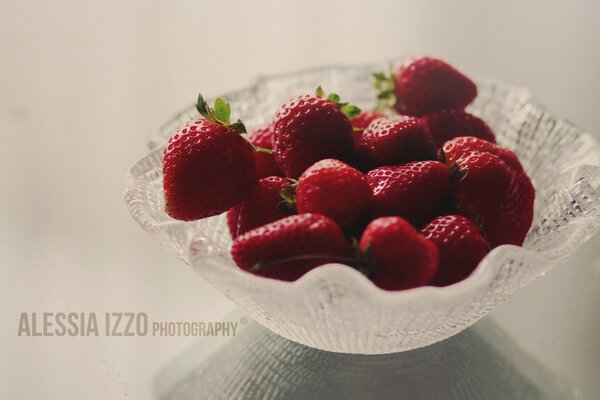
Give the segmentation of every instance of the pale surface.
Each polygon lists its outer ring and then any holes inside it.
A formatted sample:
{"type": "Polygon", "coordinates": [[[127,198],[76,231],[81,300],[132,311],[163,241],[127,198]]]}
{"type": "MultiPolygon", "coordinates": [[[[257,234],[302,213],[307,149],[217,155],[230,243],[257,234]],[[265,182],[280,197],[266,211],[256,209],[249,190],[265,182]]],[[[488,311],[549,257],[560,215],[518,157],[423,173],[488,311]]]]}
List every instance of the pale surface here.
{"type": "MultiPolygon", "coordinates": [[[[145,399],[150,396],[155,372],[195,338],[19,338],[15,335],[20,311],[145,311],[154,319],[183,320],[219,320],[234,306],[142,233],[129,216],[121,197],[123,175],[132,162],[145,153],[146,134],[192,101],[198,89],[212,96],[250,83],[259,74],[289,71],[322,64],[376,61],[407,53],[437,55],[470,71],[527,86],[546,106],[600,137],[600,78],[598,7],[589,2],[564,2],[562,6],[505,1],[503,9],[453,1],[442,7],[435,2],[402,3],[376,2],[369,3],[306,1],[276,6],[269,2],[149,2],[54,2],[0,1],[0,85],[3,94],[0,98],[0,221],[0,309],[2,320],[0,327],[0,397],[20,399],[53,398],[122,398],[145,399]]],[[[600,300],[600,237],[594,238],[568,262],[513,297],[491,315],[549,369],[570,381],[590,400],[600,394],[600,322],[596,316],[600,300]]]]}

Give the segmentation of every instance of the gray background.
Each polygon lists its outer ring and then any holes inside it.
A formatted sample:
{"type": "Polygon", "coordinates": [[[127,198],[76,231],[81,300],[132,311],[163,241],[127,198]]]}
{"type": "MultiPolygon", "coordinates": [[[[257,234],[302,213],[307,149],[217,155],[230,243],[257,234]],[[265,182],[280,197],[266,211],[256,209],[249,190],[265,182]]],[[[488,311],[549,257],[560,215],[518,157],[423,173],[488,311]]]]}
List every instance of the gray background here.
{"type": "MultiPolygon", "coordinates": [[[[219,293],[147,237],[130,218],[121,197],[123,178],[131,163],[144,154],[147,134],[193,100],[199,90],[211,96],[250,84],[259,75],[333,63],[360,63],[378,61],[404,54],[426,54],[441,57],[466,71],[526,86],[555,113],[577,123],[600,138],[600,24],[596,21],[600,7],[592,2],[495,1],[409,2],[301,1],[286,3],[259,1],[172,1],[38,2],[0,0],[0,302],[0,399],[149,398],[156,370],[192,342],[194,338],[17,338],[18,315],[23,311],[144,311],[154,320],[219,320],[234,307],[219,293]]],[[[600,394],[600,322],[598,318],[600,270],[598,235],[564,264],[519,293],[492,314],[522,347],[592,400],[600,394]]]]}

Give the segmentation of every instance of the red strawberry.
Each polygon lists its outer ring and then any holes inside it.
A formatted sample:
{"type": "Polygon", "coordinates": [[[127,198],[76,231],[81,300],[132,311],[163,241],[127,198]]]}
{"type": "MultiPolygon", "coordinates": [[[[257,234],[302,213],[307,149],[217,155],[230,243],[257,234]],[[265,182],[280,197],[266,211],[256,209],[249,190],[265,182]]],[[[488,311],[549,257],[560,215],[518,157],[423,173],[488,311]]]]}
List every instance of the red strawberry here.
{"type": "Polygon", "coordinates": [[[238,223],[240,207],[236,206],[228,210],[227,214],[226,215],[226,220],[228,228],[229,231],[232,238],[233,239],[238,236],[238,223]]]}
{"type": "Polygon", "coordinates": [[[534,188],[530,180],[524,171],[514,171],[507,192],[507,194],[498,211],[483,216],[482,226],[489,242],[492,247],[504,244],[522,245],[533,221],[535,192],[534,188]]]}
{"type": "Polygon", "coordinates": [[[252,145],[237,133],[245,131],[240,121],[229,124],[230,105],[221,99],[217,99],[214,109],[207,106],[203,98],[199,96],[197,107],[205,118],[189,122],[178,130],[170,140],[164,151],[163,170],[164,178],[163,182],[166,212],[173,218],[181,220],[194,220],[220,214],[241,201],[248,195],[256,183],[256,171],[254,163],[252,145]]]}
{"type": "Polygon", "coordinates": [[[428,114],[423,117],[428,132],[437,147],[441,147],[445,142],[456,137],[463,136],[471,136],[480,138],[492,143],[496,143],[495,135],[489,126],[481,119],[462,110],[443,110],[428,114]]]}
{"type": "Polygon", "coordinates": [[[357,151],[363,163],[370,167],[400,164],[412,161],[435,159],[435,148],[429,137],[421,120],[412,118],[398,117],[389,117],[375,120],[364,130],[357,146],[357,151]]]}
{"type": "Polygon", "coordinates": [[[518,158],[513,152],[481,138],[466,136],[458,137],[448,141],[443,146],[444,156],[449,163],[454,162],[464,155],[474,151],[494,154],[502,159],[507,165],[516,170],[522,171],[523,168],[518,158]]]}
{"type": "Polygon", "coordinates": [[[521,245],[531,224],[533,215],[534,190],[528,177],[523,171],[513,169],[499,157],[491,153],[473,151],[463,155],[456,160],[457,164],[468,171],[466,177],[455,186],[454,194],[458,201],[457,213],[466,216],[480,225],[489,243],[492,248],[502,244],[510,244],[521,245]]]}
{"type": "Polygon", "coordinates": [[[377,119],[386,116],[379,112],[372,110],[364,110],[356,117],[351,119],[350,121],[355,132],[359,133],[368,127],[370,123],[377,119]]]}
{"type": "MultiPolygon", "coordinates": [[[[282,176],[283,174],[276,162],[273,154],[256,151],[253,153],[255,161],[257,174],[257,178],[259,179],[271,176],[282,176]]],[[[272,125],[265,125],[254,130],[248,134],[248,140],[254,145],[264,149],[273,150],[273,132],[272,125]]]]}
{"type": "Polygon", "coordinates": [[[332,158],[348,161],[353,160],[354,146],[354,140],[351,123],[348,118],[356,116],[361,111],[355,106],[338,102],[340,97],[334,94],[324,97],[323,91],[319,88],[317,92],[317,96],[305,95],[294,98],[282,106],[277,113],[273,122],[275,157],[277,162],[287,177],[297,178],[308,167],[321,159],[332,158]]]}
{"type": "Polygon", "coordinates": [[[367,173],[367,181],[372,190],[371,209],[371,215],[375,217],[396,215],[407,219],[417,226],[431,219],[441,207],[449,194],[451,185],[451,175],[448,166],[436,161],[421,161],[408,163],[400,166],[387,166],[374,169],[367,173]]]}
{"type": "Polygon", "coordinates": [[[446,286],[460,281],[469,276],[488,252],[489,248],[485,240],[481,235],[477,226],[467,218],[456,215],[448,215],[436,218],[429,223],[421,230],[421,234],[426,238],[434,242],[437,247],[440,258],[438,271],[430,283],[435,286],[446,286]]]}
{"type": "Polygon", "coordinates": [[[240,268],[263,276],[288,281],[294,281],[313,268],[328,263],[337,261],[350,256],[350,248],[339,226],[329,218],[318,214],[300,214],[284,218],[252,230],[240,236],[234,240],[231,251],[233,259],[240,268]]]}
{"type": "Polygon", "coordinates": [[[380,92],[378,97],[381,101],[383,106],[393,104],[398,113],[406,115],[421,116],[428,113],[445,109],[463,109],[474,100],[477,94],[476,85],[468,78],[448,64],[440,60],[427,57],[411,60],[405,64],[399,66],[396,72],[387,76],[383,73],[375,73],[375,86],[380,92]]]}
{"type": "Polygon", "coordinates": [[[376,263],[371,269],[370,276],[373,282],[379,287],[386,290],[401,290],[426,285],[437,272],[439,256],[435,244],[422,236],[405,220],[399,217],[382,217],[373,221],[368,225],[361,238],[359,245],[362,251],[376,263]]]}
{"type": "Polygon", "coordinates": [[[467,170],[467,175],[455,188],[454,193],[458,196],[461,208],[470,207],[493,207],[497,205],[497,202],[505,197],[511,177],[512,170],[507,164],[494,154],[473,151],[464,155],[455,161],[459,166],[467,170]]]}
{"type": "Polygon", "coordinates": [[[261,179],[256,186],[247,199],[229,210],[227,215],[228,221],[228,225],[232,238],[236,238],[237,236],[255,228],[285,217],[291,214],[291,210],[281,205],[282,199],[279,193],[284,186],[289,183],[289,179],[274,176],[261,179]]]}
{"type": "Polygon", "coordinates": [[[347,227],[355,223],[368,206],[371,195],[371,190],[364,175],[357,170],[338,160],[332,159],[326,159],[318,162],[309,168],[301,175],[297,184],[296,195],[296,206],[299,213],[317,213],[322,214],[334,220],[342,227],[347,227]]]}

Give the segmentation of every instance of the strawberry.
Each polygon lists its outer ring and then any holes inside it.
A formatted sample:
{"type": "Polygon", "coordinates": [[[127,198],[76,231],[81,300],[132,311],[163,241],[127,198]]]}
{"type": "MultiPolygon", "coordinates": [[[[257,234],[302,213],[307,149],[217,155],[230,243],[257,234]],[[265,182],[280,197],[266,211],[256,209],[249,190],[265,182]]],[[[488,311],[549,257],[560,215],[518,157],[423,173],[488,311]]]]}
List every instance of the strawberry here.
{"type": "Polygon", "coordinates": [[[511,151],[481,138],[466,136],[458,137],[446,142],[443,146],[444,158],[450,163],[454,162],[464,155],[474,151],[494,154],[503,160],[508,165],[515,170],[522,171],[523,168],[517,156],[511,151]]]}
{"type": "Polygon", "coordinates": [[[308,95],[299,96],[282,105],[276,114],[273,122],[275,159],[286,176],[296,178],[308,167],[321,159],[334,158],[344,161],[352,161],[354,153],[354,138],[351,124],[349,120],[360,113],[360,109],[352,104],[340,103],[339,96],[332,94],[326,97],[323,91],[319,86],[316,96],[308,95]]]}
{"type": "MultiPolygon", "coordinates": [[[[257,151],[253,153],[257,172],[257,178],[259,179],[271,176],[282,176],[283,174],[276,162],[273,154],[271,153],[259,152],[257,151]]],[[[248,135],[248,140],[254,145],[265,149],[272,150],[273,148],[273,132],[272,125],[266,125],[253,130],[248,135]]]]}
{"type": "Polygon", "coordinates": [[[431,113],[423,117],[427,131],[435,143],[436,147],[440,147],[447,141],[456,137],[463,136],[471,136],[480,138],[492,143],[496,143],[495,135],[489,126],[481,119],[462,110],[443,110],[431,113]]]}
{"type": "Polygon", "coordinates": [[[238,223],[240,207],[236,206],[228,210],[227,214],[226,215],[226,221],[228,229],[233,240],[234,238],[238,236],[238,223]]]}
{"type": "Polygon", "coordinates": [[[456,163],[463,168],[467,170],[467,175],[455,188],[454,193],[458,198],[461,209],[472,207],[476,209],[480,207],[490,207],[494,208],[505,196],[510,182],[512,170],[507,164],[494,154],[472,151],[457,159],[456,163]]]}
{"type": "Polygon", "coordinates": [[[375,86],[380,92],[378,96],[380,103],[379,108],[393,105],[397,112],[404,115],[421,116],[431,112],[447,109],[454,109],[461,110],[471,103],[477,94],[476,85],[468,78],[448,64],[440,60],[426,57],[411,60],[399,66],[397,70],[387,75],[381,72],[374,73],[375,81],[375,86]]]}
{"type": "Polygon", "coordinates": [[[435,148],[429,137],[421,120],[413,118],[399,117],[378,118],[370,124],[363,132],[357,145],[357,151],[362,162],[370,168],[386,165],[392,165],[415,161],[436,159],[435,148]]]}
{"type": "Polygon", "coordinates": [[[470,275],[489,250],[488,245],[480,233],[478,227],[471,221],[463,216],[455,215],[448,215],[438,217],[431,221],[421,230],[421,235],[435,243],[438,250],[440,259],[438,271],[430,283],[435,286],[447,286],[460,281],[470,275]]]}
{"type": "Polygon", "coordinates": [[[482,214],[482,227],[491,246],[493,247],[504,244],[522,245],[533,221],[535,192],[534,188],[529,178],[524,171],[514,171],[511,177],[506,196],[499,209],[495,213],[482,214]]]}
{"type": "Polygon", "coordinates": [[[354,118],[350,119],[352,126],[355,133],[360,133],[369,126],[370,123],[377,119],[385,116],[386,115],[374,110],[363,110],[359,115],[354,118]]]}
{"type": "Polygon", "coordinates": [[[250,193],[256,183],[256,169],[254,163],[252,145],[239,134],[246,131],[240,120],[234,123],[229,123],[230,105],[221,99],[217,99],[214,108],[209,107],[200,95],[196,106],[204,118],[188,122],[175,133],[165,149],[163,163],[165,207],[166,212],[173,218],[181,220],[194,220],[220,214],[241,201],[250,193]]]}
{"type": "Polygon", "coordinates": [[[509,244],[522,245],[533,218],[534,188],[524,171],[514,169],[495,154],[476,151],[472,151],[464,154],[456,160],[457,164],[468,171],[466,177],[455,186],[454,195],[458,202],[456,212],[471,219],[480,225],[489,243],[492,248],[502,244],[509,244]]]}
{"type": "Polygon", "coordinates": [[[318,266],[348,258],[350,254],[350,247],[338,225],[330,219],[322,215],[309,213],[290,216],[270,223],[242,234],[234,240],[231,251],[233,259],[240,268],[262,276],[288,281],[294,281],[310,270],[318,266]]]}
{"type": "Polygon", "coordinates": [[[371,195],[371,190],[364,175],[359,171],[338,160],[332,159],[326,159],[318,162],[307,169],[300,177],[297,184],[295,201],[298,213],[319,213],[332,219],[342,227],[348,227],[356,222],[368,206],[371,195]]]}
{"type": "Polygon", "coordinates": [[[387,290],[398,290],[412,288],[428,284],[437,271],[439,258],[438,252],[434,243],[420,235],[409,222],[399,217],[383,217],[374,220],[368,225],[361,238],[359,244],[360,249],[376,263],[370,270],[370,277],[377,287],[387,290]]]}
{"type": "Polygon", "coordinates": [[[377,168],[367,173],[367,181],[372,190],[371,213],[372,217],[389,216],[401,216],[417,226],[432,218],[442,207],[450,192],[451,182],[451,172],[447,165],[437,161],[420,161],[408,163],[400,166],[386,166],[377,168]]]}
{"type": "Polygon", "coordinates": [[[289,179],[274,176],[261,179],[249,196],[242,202],[229,210],[227,214],[228,227],[232,238],[236,238],[237,236],[255,228],[285,217],[291,214],[291,210],[282,204],[282,199],[279,193],[284,186],[289,183],[289,179]]]}

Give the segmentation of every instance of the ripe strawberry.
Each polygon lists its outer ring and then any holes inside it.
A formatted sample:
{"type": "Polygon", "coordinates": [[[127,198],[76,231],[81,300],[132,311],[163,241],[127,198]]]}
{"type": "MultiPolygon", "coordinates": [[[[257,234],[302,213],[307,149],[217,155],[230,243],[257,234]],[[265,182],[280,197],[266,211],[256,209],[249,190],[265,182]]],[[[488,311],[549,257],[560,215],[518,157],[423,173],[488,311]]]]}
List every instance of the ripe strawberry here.
{"type": "Polygon", "coordinates": [[[367,181],[372,190],[371,213],[372,217],[389,216],[401,216],[417,226],[431,219],[440,209],[450,193],[451,181],[451,174],[448,166],[437,161],[420,161],[408,163],[400,166],[386,166],[377,168],[368,172],[367,181]]]}
{"type": "Polygon", "coordinates": [[[491,246],[493,247],[504,244],[522,245],[533,221],[535,192],[534,188],[530,180],[524,171],[514,171],[511,176],[511,180],[508,187],[507,194],[498,211],[482,215],[482,227],[491,246]]]}
{"type": "Polygon", "coordinates": [[[238,236],[238,223],[240,207],[236,206],[228,210],[226,217],[227,226],[231,236],[233,240],[234,239],[238,236]]]}
{"type": "Polygon", "coordinates": [[[199,95],[197,107],[204,118],[189,122],[179,129],[169,141],[164,151],[163,167],[164,181],[165,210],[173,218],[181,220],[194,220],[220,214],[241,201],[248,195],[256,183],[256,171],[254,163],[252,145],[238,134],[246,131],[239,120],[233,124],[229,123],[230,105],[221,99],[217,99],[214,108],[209,107],[199,95]]]}
{"type": "Polygon", "coordinates": [[[494,154],[499,157],[508,165],[515,170],[522,171],[523,168],[517,156],[511,151],[481,138],[466,136],[461,136],[448,141],[443,146],[444,158],[450,163],[454,162],[464,155],[474,151],[494,154]]]}
{"type": "MultiPolygon", "coordinates": [[[[283,174],[275,160],[274,154],[256,151],[253,153],[255,162],[257,174],[257,178],[259,179],[271,176],[282,176],[283,174]]],[[[273,132],[272,125],[265,125],[254,130],[248,134],[248,140],[254,145],[264,149],[273,150],[273,132]]]]}
{"type": "Polygon", "coordinates": [[[296,192],[296,206],[299,213],[317,213],[327,216],[343,227],[348,227],[358,221],[362,214],[367,208],[371,194],[371,190],[364,175],[357,170],[338,160],[332,159],[325,159],[316,163],[305,171],[298,180],[296,192]]]}
{"type": "Polygon", "coordinates": [[[291,210],[282,205],[282,199],[279,193],[284,186],[289,183],[289,179],[274,176],[265,178],[259,180],[257,185],[251,193],[248,198],[228,211],[227,215],[229,231],[233,239],[250,230],[282,218],[291,214],[291,210]]]}
{"type": "Polygon", "coordinates": [[[455,186],[454,193],[458,202],[456,212],[471,219],[480,225],[489,243],[492,248],[502,244],[509,244],[522,245],[533,218],[534,189],[528,177],[523,171],[512,168],[499,157],[491,153],[472,151],[459,157],[456,162],[461,168],[465,168],[468,172],[465,178],[455,186]]]}
{"type": "Polygon", "coordinates": [[[370,123],[377,119],[386,116],[379,112],[372,110],[363,110],[358,116],[350,120],[355,133],[358,134],[362,133],[362,131],[368,127],[370,123]]]}
{"type": "Polygon", "coordinates": [[[315,267],[349,257],[350,253],[349,245],[338,225],[327,217],[317,214],[300,214],[284,218],[252,230],[241,235],[234,240],[231,251],[233,259],[240,268],[262,276],[288,281],[294,281],[315,267]]]}
{"type": "Polygon", "coordinates": [[[420,235],[407,221],[399,217],[382,217],[373,221],[368,225],[359,242],[360,249],[376,262],[370,271],[370,277],[377,286],[386,290],[396,290],[407,289],[428,284],[437,271],[439,258],[438,252],[434,243],[420,235]]]}
{"type": "Polygon", "coordinates": [[[445,109],[456,109],[461,110],[471,103],[477,94],[476,85],[468,78],[448,64],[440,60],[426,57],[411,60],[399,66],[395,73],[388,75],[380,72],[373,74],[375,78],[375,86],[380,92],[378,96],[380,107],[392,105],[401,114],[415,116],[421,116],[428,113],[445,109]]]}
{"type": "Polygon", "coordinates": [[[447,141],[456,137],[463,136],[470,136],[480,138],[492,143],[496,143],[495,135],[489,126],[481,119],[462,110],[443,110],[431,113],[423,117],[427,131],[435,143],[436,147],[440,147],[447,141]]]}
{"type": "Polygon", "coordinates": [[[460,281],[469,276],[488,252],[489,248],[485,240],[481,235],[477,226],[471,221],[463,216],[453,215],[439,216],[431,221],[421,230],[421,234],[426,238],[434,242],[438,250],[440,258],[438,272],[429,284],[436,286],[447,286],[460,281]]]}
{"type": "Polygon", "coordinates": [[[466,176],[455,188],[454,193],[458,198],[460,206],[462,210],[468,209],[472,207],[476,209],[484,207],[490,207],[494,208],[505,196],[510,182],[512,170],[498,157],[490,153],[485,153],[473,151],[464,155],[460,158],[456,160],[456,163],[468,171],[466,176]]]}
{"type": "Polygon", "coordinates": [[[386,165],[402,164],[411,161],[430,160],[435,158],[435,148],[429,137],[421,120],[412,118],[400,117],[389,117],[375,120],[364,130],[357,146],[357,151],[362,162],[371,168],[386,165]]]}
{"type": "Polygon", "coordinates": [[[305,95],[294,98],[282,106],[276,114],[273,125],[274,133],[274,139],[275,159],[286,176],[296,178],[308,167],[321,159],[334,158],[346,161],[352,161],[354,150],[354,140],[351,123],[348,118],[353,118],[361,112],[359,108],[350,104],[340,103],[339,96],[332,94],[325,98],[323,90],[319,88],[316,96],[305,95]]]}

